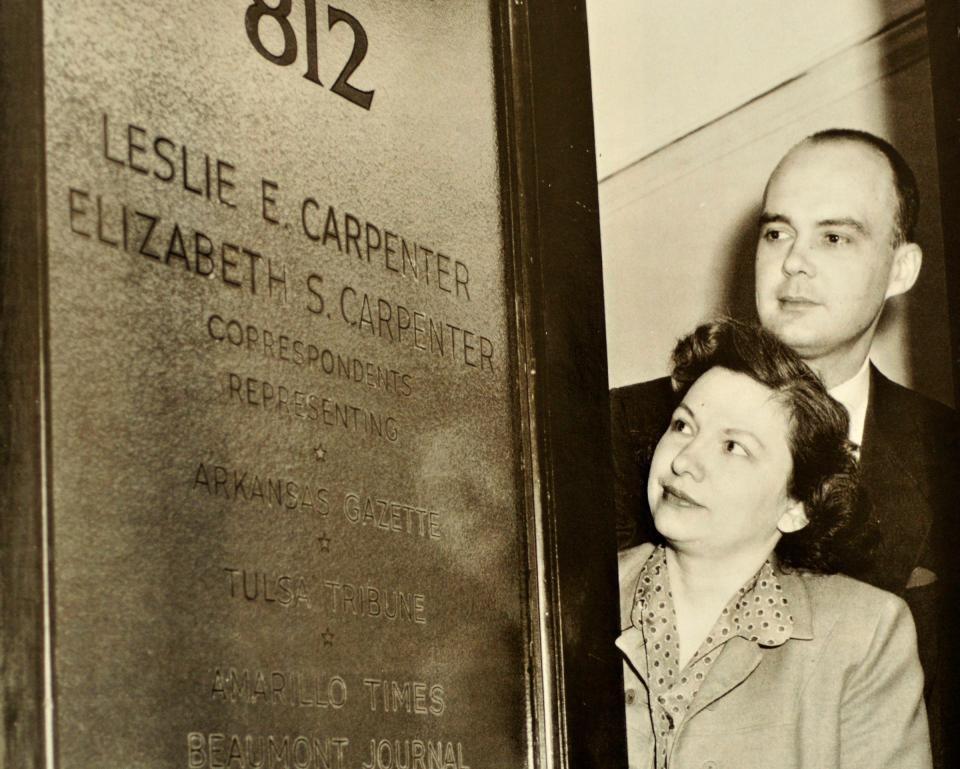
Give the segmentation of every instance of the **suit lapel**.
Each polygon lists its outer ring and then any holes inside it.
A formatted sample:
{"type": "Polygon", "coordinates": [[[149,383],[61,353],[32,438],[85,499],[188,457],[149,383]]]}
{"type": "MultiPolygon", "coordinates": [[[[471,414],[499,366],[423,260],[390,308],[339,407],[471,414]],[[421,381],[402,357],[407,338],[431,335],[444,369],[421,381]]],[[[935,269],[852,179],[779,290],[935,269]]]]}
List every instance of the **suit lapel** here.
{"type": "Polygon", "coordinates": [[[702,686],[696,695],[689,711],[683,720],[685,722],[729,692],[750,676],[760,663],[763,655],[758,644],[737,636],[726,642],[720,655],[713,664],[702,686]]]}
{"type": "Polygon", "coordinates": [[[628,662],[641,680],[646,686],[647,674],[646,656],[642,631],[632,625],[632,611],[641,569],[654,550],[654,546],[648,543],[618,553],[618,573],[620,589],[621,634],[616,640],[616,644],[624,654],[628,662]]]}
{"type": "Polygon", "coordinates": [[[863,482],[880,525],[881,537],[880,553],[874,561],[876,565],[869,574],[857,575],[876,585],[895,592],[902,592],[924,546],[932,520],[932,513],[924,486],[923,475],[919,462],[924,450],[917,430],[907,413],[891,413],[895,408],[890,402],[891,383],[871,365],[871,384],[861,452],[861,463],[863,482]]]}
{"type": "MultiPolygon", "coordinates": [[[[708,674],[703,686],[698,691],[684,722],[725,695],[746,680],[762,662],[764,653],[759,645],[740,636],[736,636],[728,641],[708,674]]],[[[798,574],[780,572],[778,576],[793,616],[793,627],[790,638],[787,643],[814,639],[812,607],[806,584],[798,574]]]]}

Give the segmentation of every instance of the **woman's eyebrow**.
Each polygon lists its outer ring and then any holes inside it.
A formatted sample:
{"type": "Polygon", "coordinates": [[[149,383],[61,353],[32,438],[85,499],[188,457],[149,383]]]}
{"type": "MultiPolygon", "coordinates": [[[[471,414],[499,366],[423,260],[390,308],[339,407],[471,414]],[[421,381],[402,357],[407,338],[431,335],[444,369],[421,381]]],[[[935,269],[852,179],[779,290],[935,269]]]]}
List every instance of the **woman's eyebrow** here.
{"type": "Polygon", "coordinates": [[[724,435],[741,440],[747,439],[755,442],[758,446],[764,450],[767,448],[765,443],[754,433],[752,431],[734,428],[728,428],[723,431],[724,435]]]}

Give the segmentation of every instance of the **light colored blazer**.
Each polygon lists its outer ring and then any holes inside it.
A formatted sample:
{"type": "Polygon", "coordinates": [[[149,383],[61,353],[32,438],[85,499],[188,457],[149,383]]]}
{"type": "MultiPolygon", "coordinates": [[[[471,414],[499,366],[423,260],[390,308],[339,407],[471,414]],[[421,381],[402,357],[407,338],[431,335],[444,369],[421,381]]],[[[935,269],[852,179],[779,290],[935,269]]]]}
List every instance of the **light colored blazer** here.
{"type": "MultiPolygon", "coordinates": [[[[895,595],[841,575],[792,574],[778,575],[794,617],[794,632],[782,646],[764,648],[739,636],[728,640],[678,728],[669,761],[669,769],[929,769],[931,764],[929,737],[922,695],[923,676],[918,659],[914,626],[907,605],[895,595]]],[[[629,765],[632,769],[647,769],[653,765],[653,737],[646,688],[642,678],[645,656],[641,631],[631,625],[630,615],[640,569],[654,546],[642,545],[620,553],[621,635],[616,642],[625,655],[624,671],[629,765]]]]}

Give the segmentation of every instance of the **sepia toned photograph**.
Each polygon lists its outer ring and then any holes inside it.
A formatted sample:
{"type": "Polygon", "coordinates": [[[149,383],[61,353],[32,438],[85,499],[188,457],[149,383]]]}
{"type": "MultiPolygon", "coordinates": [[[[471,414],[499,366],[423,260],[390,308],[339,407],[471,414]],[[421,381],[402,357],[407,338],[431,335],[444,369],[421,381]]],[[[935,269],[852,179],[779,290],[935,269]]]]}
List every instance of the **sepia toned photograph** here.
{"type": "Polygon", "coordinates": [[[955,184],[939,163],[928,27],[923,2],[860,2],[839,4],[710,3],[711,24],[691,23],[688,8],[619,3],[590,6],[591,42],[618,533],[629,766],[709,766],[930,766],[943,766],[949,704],[949,625],[942,615],[952,544],[958,454],[947,261],[956,257],[945,248],[941,184],[955,184]]]}

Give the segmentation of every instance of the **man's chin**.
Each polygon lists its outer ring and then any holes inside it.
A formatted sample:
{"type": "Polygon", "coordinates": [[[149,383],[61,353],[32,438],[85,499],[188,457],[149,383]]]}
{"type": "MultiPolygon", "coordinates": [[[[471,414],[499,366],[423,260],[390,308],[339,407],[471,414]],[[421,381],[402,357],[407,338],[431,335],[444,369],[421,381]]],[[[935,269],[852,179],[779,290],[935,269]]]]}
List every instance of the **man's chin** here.
{"type": "Polygon", "coordinates": [[[774,334],[777,338],[804,358],[816,357],[821,354],[824,346],[822,336],[810,323],[794,317],[784,317],[781,313],[768,321],[761,321],[764,328],[774,334]]]}

